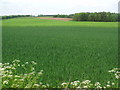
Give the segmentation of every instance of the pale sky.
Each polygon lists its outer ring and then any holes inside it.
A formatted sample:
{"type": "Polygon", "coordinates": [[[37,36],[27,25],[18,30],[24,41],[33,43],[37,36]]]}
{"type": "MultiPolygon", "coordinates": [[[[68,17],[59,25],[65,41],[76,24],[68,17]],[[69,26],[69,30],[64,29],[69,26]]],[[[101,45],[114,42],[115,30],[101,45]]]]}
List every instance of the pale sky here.
{"type": "Polygon", "coordinates": [[[100,12],[104,11],[111,12],[118,12],[118,1],[120,0],[0,0],[0,15],[10,15],[27,14],[31,15],[46,14],[50,15],[53,14],[72,14],[82,12],[100,12]]]}

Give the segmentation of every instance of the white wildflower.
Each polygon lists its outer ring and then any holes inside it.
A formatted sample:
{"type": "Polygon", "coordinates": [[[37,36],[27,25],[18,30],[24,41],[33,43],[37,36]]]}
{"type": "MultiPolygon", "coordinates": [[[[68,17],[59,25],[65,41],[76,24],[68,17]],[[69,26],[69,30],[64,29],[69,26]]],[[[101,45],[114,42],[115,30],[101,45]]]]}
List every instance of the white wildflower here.
{"type": "Polygon", "coordinates": [[[10,78],[14,75],[8,75],[8,78],[10,78]]]}
{"type": "Polygon", "coordinates": [[[4,71],[6,69],[4,68],[0,68],[0,71],[4,71]]]}
{"type": "Polygon", "coordinates": [[[63,82],[65,83],[60,84],[63,86],[67,85],[67,83],[63,82]]]}
{"type": "Polygon", "coordinates": [[[109,84],[110,84],[110,81],[106,82],[109,84]]]}
{"type": "Polygon", "coordinates": [[[9,80],[5,80],[4,82],[3,80],[3,84],[8,84],[9,80]]]}
{"type": "Polygon", "coordinates": [[[32,66],[31,71],[34,71],[36,69],[33,67],[32,66]]]}
{"type": "Polygon", "coordinates": [[[85,84],[88,84],[92,81],[88,80],[86,80],[81,83],[85,84]]]}
{"type": "Polygon", "coordinates": [[[114,76],[117,78],[115,79],[119,79],[119,76],[118,75],[114,76]]]}
{"type": "Polygon", "coordinates": [[[18,79],[14,79],[15,83],[17,80],[18,79]]]}
{"type": "Polygon", "coordinates": [[[74,85],[74,82],[69,83],[72,85],[74,85]]]}
{"type": "Polygon", "coordinates": [[[7,75],[2,75],[2,77],[7,77],[7,75]]]}
{"type": "Polygon", "coordinates": [[[112,83],[112,85],[115,85],[115,83],[112,83]]]}
{"type": "Polygon", "coordinates": [[[95,86],[97,86],[101,85],[98,81],[97,83],[96,81],[95,86]]]}
{"type": "Polygon", "coordinates": [[[20,85],[14,84],[13,83],[12,88],[18,88],[19,86],[20,85]]]}
{"type": "Polygon", "coordinates": [[[24,63],[23,65],[20,66],[25,67],[24,63]]]}
{"type": "Polygon", "coordinates": [[[30,62],[35,65],[37,64],[37,63],[33,61],[30,62]]]}
{"type": "Polygon", "coordinates": [[[35,72],[30,72],[32,73],[28,73],[31,75],[35,75],[35,72]]]}
{"type": "Polygon", "coordinates": [[[10,66],[6,66],[6,69],[11,69],[11,67],[10,66]]]}
{"type": "Polygon", "coordinates": [[[16,68],[15,67],[11,67],[11,69],[15,70],[16,68]]]}
{"type": "Polygon", "coordinates": [[[96,88],[103,88],[101,86],[97,86],[96,88]]]}
{"type": "Polygon", "coordinates": [[[41,85],[44,83],[40,82],[38,83],[41,85]]]}
{"type": "Polygon", "coordinates": [[[39,76],[43,74],[41,70],[39,73],[38,71],[38,74],[39,76]]]}
{"type": "Polygon", "coordinates": [[[4,64],[0,63],[0,67],[1,66],[4,64]]]}
{"type": "Polygon", "coordinates": [[[19,60],[14,60],[13,63],[17,62],[18,63],[21,61],[19,60]]]}
{"type": "Polygon", "coordinates": [[[20,79],[20,81],[24,81],[24,79],[20,79]]]}
{"type": "Polygon", "coordinates": [[[44,88],[48,87],[46,85],[42,85],[43,89],[44,88]]]}
{"type": "Polygon", "coordinates": [[[105,85],[108,87],[110,87],[110,85],[105,85]]]}
{"type": "Polygon", "coordinates": [[[88,86],[83,86],[83,88],[88,88],[88,86]]]}
{"type": "Polygon", "coordinates": [[[49,84],[46,84],[47,87],[49,87],[49,84]]]}
{"type": "Polygon", "coordinates": [[[80,83],[80,81],[76,80],[78,81],[74,81],[74,83],[80,83]]]}
{"type": "Polygon", "coordinates": [[[17,65],[20,66],[20,64],[17,65]]]}
{"type": "Polygon", "coordinates": [[[20,78],[20,76],[16,75],[15,76],[16,78],[20,78]]]}
{"type": "Polygon", "coordinates": [[[102,87],[105,88],[107,87],[102,87]]]}
{"type": "Polygon", "coordinates": [[[77,88],[81,88],[79,85],[77,88]]]}
{"type": "Polygon", "coordinates": [[[27,76],[29,74],[24,74],[24,76],[27,76]]]}
{"type": "Polygon", "coordinates": [[[41,85],[37,84],[32,85],[35,87],[39,87],[41,85]]]}
{"type": "Polygon", "coordinates": [[[25,64],[29,64],[27,61],[25,64]]]}

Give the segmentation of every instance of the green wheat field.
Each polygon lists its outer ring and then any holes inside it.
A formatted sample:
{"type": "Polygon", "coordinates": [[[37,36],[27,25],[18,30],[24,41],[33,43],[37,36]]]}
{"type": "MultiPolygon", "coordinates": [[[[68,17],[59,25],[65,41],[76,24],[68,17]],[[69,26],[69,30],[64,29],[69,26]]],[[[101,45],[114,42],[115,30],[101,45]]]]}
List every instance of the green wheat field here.
{"type": "MultiPolygon", "coordinates": [[[[16,59],[21,60],[21,62],[26,62],[35,61],[38,63],[36,67],[37,70],[43,70],[44,72],[43,76],[40,79],[42,82],[52,84],[50,85],[55,85],[59,84],[63,82],[77,80],[91,80],[92,82],[96,82],[98,81],[103,84],[110,80],[115,82],[115,78],[113,78],[107,71],[115,67],[117,67],[118,59],[117,61],[118,45],[117,46],[118,38],[118,33],[117,28],[118,23],[116,22],[84,22],[70,21],[48,20],[41,19],[32,17],[33,18],[17,18],[5,20],[1,21],[3,22],[3,42],[2,40],[3,46],[3,62],[7,62],[11,63],[12,61],[16,59]]],[[[22,70],[19,71],[24,73],[22,70]]]]}

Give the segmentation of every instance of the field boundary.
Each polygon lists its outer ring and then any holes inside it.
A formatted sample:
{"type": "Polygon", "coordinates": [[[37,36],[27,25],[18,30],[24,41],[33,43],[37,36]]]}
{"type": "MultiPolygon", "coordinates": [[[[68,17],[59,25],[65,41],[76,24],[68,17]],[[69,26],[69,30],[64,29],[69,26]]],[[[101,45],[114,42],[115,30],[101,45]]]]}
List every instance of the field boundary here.
{"type": "Polygon", "coordinates": [[[73,19],[71,18],[59,18],[47,17],[37,17],[40,19],[45,19],[52,20],[56,20],[67,21],[71,21],[73,19]]]}

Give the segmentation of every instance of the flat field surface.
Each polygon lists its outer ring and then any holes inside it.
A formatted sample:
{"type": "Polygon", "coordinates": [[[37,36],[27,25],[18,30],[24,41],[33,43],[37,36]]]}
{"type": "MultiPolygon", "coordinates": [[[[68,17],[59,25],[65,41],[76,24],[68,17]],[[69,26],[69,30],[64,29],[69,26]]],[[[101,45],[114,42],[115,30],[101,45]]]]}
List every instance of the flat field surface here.
{"type": "Polygon", "coordinates": [[[56,20],[69,21],[73,19],[71,18],[59,18],[47,17],[37,17],[40,19],[45,19],[52,20],[56,20]]]}
{"type": "Polygon", "coordinates": [[[108,73],[108,70],[113,69],[111,68],[117,67],[117,44],[118,40],[117,38],[118,34],[117,29],[117,22],[85,22],[67,21],[51,20],[47,20],[35,18],[17,18],[15,19],[3,20],[3,62],[10,62],[16,59],[23,61],[21,62],[31,61],[35,61],[38,63],[37,68],[36,66],[37,70],[44,70],[44,75],[39,79],[43,81],[43,82],[55,85],[65,81],[81,80],[92,80],[90,81],[95,82],[99,81],[103,84],[107,82],[105,81],[113,80],[114,82],[114,78],[108,73]]]}

